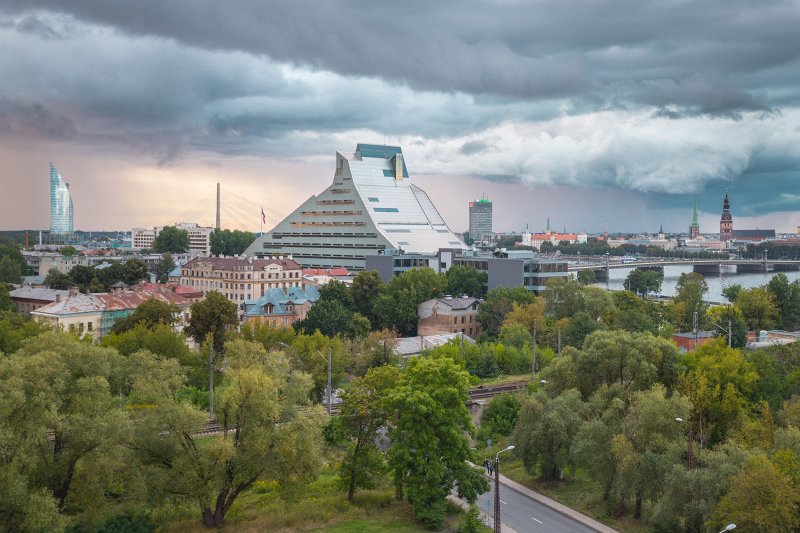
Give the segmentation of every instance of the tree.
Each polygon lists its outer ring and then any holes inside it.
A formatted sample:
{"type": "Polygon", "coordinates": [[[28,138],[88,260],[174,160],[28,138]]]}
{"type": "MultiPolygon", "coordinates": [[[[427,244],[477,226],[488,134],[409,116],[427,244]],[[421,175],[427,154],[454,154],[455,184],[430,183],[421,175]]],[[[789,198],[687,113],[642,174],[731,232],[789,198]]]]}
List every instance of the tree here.
{"type": "Polygon", "coordinates": [[[562,469],[569,463],[569,453],[573,440],[581,425],[587,410],[586,405],[582,402],[578,391],[574,389],[563,392],[553,399],[542,393],[538,393],[523,402],[519,412],[513,440],[516,445],[515,454],[522,458],[526,471],[533,475],[538,467],[542,480],[555,480],[560,478],[562,469]]]}
{"type": "Polygon", "coordinates": [[[212,255],[217,255],[232,256],[242,254],[256,238],[255,234],[247,231],[222,229],[213,231],[210,235],[210,246],[212,255]]]}
{"type": "Polygon", "coordinates": [[[123,318],[117,319],[112,328],[112,333],[121,333],[129,330],[138,324],[143,323],[147,328],[152,329],[158,325],[174,326],[177,321],[177,317],[180,313],[180,309],[175,305],[160,301],[154,298],[151,298],[141,303],[129,316],[123,318]]]}
{"type": "Polygon", "coordinates": [[[171,253],[167,252],[162,255],[162,257],[155,266],[155,275],[158,283],[166,283],[168,280],[169,273],[177,266],[173,259],[171,253]]]}
{"type": "Polygon", "coordinates": [[[197,343],[203,343],[207,335],[212,334],[214,348],[217,354],[221,354],[224,344],[226,331],[235,326],[238,322],[237,306],[218,291],[209,291],[204,299],[191,305],[191,316],[186,331],[197,343]]]}
{"type": "Polygon", "coordinates": [[[659,271],[647,270],[637,268],[631,271],[626,278],[623,284],[625,289],[635,293],[645,298],[651,292],[660,292],[663,276],[659,271]]]}
{"type": "Polygon", "coordinates": [[[555,320],[559,320],[566,317],[569,317],[580,311],[586,311],[586,294],[583,287],[572,277],[566,278],[559,277],[552,278],[546,283],[547,289],[543,295],[546,305],[546,314],[555,320]]]}
{"type": "Polygon", "coordinates": [[[766,288],[772,296],[778,311],[779,317],[778,321],[781,328],[785,330],[792,330],[800,324],[800,282],[797,281],[790,283],[786,275],[782,273],[775,273],[766,286],[766,288]]]}
{"type": "Polygon", "coordinates": [[[189,248],[189,240],[188,231],[184,229],[180,229],[175,226],[164,226],[154,240],[153,245],[153,250],[159,253],[171,252],[172,253],[181,253],[186,252],[189,248]]]}
{"type": "Polygon", "coordinates": [[[299,411],[296,407],[304,403],[312,385],[311,376],[293,369],[285,355],[279,352],[268,352],[258,343],[236,340],[226,346],[227,368],[219,391],[218,418],[223,430],[222,438],[201,445],[197,433],[207,421],[207,414],[189,403],[176,400],[177,392],[185,380],[177,361],[160,360],[145,352],[132,355],[136,368],[148,370],[134,377],[133,392],[153,407],[139,412],[139,430],[135,433],[132,446],[146,466],[160,482],[168,484],[172,492],[183,495],[196,504],[205,527],[219,529],[236,498],[258,480],[277,480],[282,491],[289,492],[316,476],[321,464],[321,425],[324,416],[319,408],[299,411]]]}
{"type": "Polygon", "coordinates": [[[482,297],[486,294],[485,287],[488,282],[488,275],[473,268],[461,265],[454,265],[446,272],[447,282],[447,293],[454,296],[466,295],[478,298],[482,297]]]}
{"type": "Polygon", "coordinates": [[[72,279],[72,284],[78,287],[82,292],[88,289],[94,278],[96,278],[96,271],[94,267],[83,265],[77,265],[69,271],[68,276],[72,279]]]}
{"type": "Polygon", "coordinates": [[[353,312],[346,308],[337,300],[320,300],[314,304],[308,312],[305,319],[294,324],[296,330],[311,334],[318,330],[324,335],[330,337],[334,337],[338,334],[343,334],[347,331],[353,316],[353,312]]]}
{"type": "Polygon", "coordinates": [[[393,366],[384,366],[369,370],[364,377],[354,379],[341,396],[340,432],[342,436],[348,440],[349,445],[346,457],[340,465],[339,476],[340,483],[347,491],[348,499],[352,501],[357,488],[374,488],[375,478],[384,471],[384,461],[381,453],[376,444],[379,437],[379,430],[387,424],[388,416],[385,407],[386,398],[399,379],[400,370],[393,366]]]}
{"type": "Polygon", "coordinates": [[[484,410],[481,416],[481,434],[488,437],[496,435],[505,436],[511,435],[515,428],[520,408],[520,401],[516,396],[508,393],[503,393],[491,399],[484,410]]]}
{"type": "Polygon", "coordinates": [[[485,334],[492,339],[497,336],[508,314],[512,309],[514,304],[530,304],[534,302],[535,296],[529,291],[523,287],[498,287],[489,291],[486,296],[486,301],[481,303],[478,307],[477,320],[481,325],[485,334]]]}
{"type": "Polygon", "coordinates": [[[714,514],[714,521],[718,524],[735,523],[738,530],[745,532],[757,532],[768,531],[778,533],[796,531],[800,524],[796,508],[800,502],[800,493],[766,456],[760,455],[752,458],[743,471],[731,479],[728,492],[721,498],[714,514]]]}
{"type": "Polygon", "coordinates": [[[389,464],[394,476],[396,495],[401,498],[406,494],[416,517],[432,528],[441,529],[446,515],[446,497],[457,487],[458,496],[473,504],[478,495],[488,490],[488,484],[481,472],[465,463],[471,456],[467,433],[472,431],[469,412],[465,405],[469,383],[468,375],[448,358],[423,358],[410,358],[395,388],[390,393],[386,403],[390,418],[389,436],[393,445],[389,448],[389,464]]]}
{"type": "Polygon", "coordinates": [[[612,444],[612,456],[618,463],[620,483],[623,494],[632,496],[635,501],[634,518],[640,519],[642,511],[642,505],[645,498],[654,499],[662,489],[662,481],[666,472],[673,464],[669,454],[672,444],[682,438],[682,426],[676,423],[676,417],[686,419],[691,408],[689,401],[678,393],[668,397],[662,384],[656,384],[650,390],[634,392],[631,405],[623,423],[622,433],[614,438],[612,444]]]}
{"type": "Polygon", "coordinates": [[[335,279],[329,281],[318,289],[320,296],[318,302],[338,302],[343,308],[352,313],[355,309],[354,301],[349,287],[344,283],[335,279]]]}
{"type": "Polygon", "coordinates": [[[741,284],[730,284],[722,289],[722,294],[729,302],[733,303],[736,299],[739,293],[743,288],[741,284]]]}
{"type": "Polygon", "coordinates": [[[757,331],[773,329],[780,318],[778,308],[775,304],[774,298],[772,293],[763,287],[755,287],[748,289],[744,289],[739,292],[736,301],[736,306],[740,309],[749,329],[757,331]]]}
{"type": "Polygon", "coordinates": [[[431,268],[413,268],[393,278],[387,283],[385,292],[376,299],[374,310],[381,327],[395,330],[402,336],[408,336],[416,334],[418,305],[429,299],[442,296],[447,283],[444,274],[435,273],[431,268]]]}
{"type": "Polygon", "coordinates": [[[697,313],[698,319],[702,318],[705,314],[707,307],[704,300],[704,295],[708,290],[708,286],[704,278],[698,273],[692,272],[690,273],[683,273],[680,275],[676,285],[676,294],[673,300],[673,305],[672,309],[673,317],[673,322],[680,331],[688,331],[692,330],[695,313],[697,313]]]}
{"type": "Polygon", "coordinates": [[[562,344],[578,348],[582,347],[587,336],[596,331],[607,328],[604,323],[592,318],[588,313],[582,311],[577,313],[568,319],[563,319],[567,322],[562,328],[562,344]]]}
{"type": "Polygon", "coordinates": [[[23,274],[26,269],[26,263],[24,258],[18,248],[13,245],[0,244],[0,282],[12,283],[16,284],[21,283],[23,274]]]}
{"type": "Polygon", "coordinates": [[[580,284],[585,286],[590,285],[597,283],[597,278],[595,272],[592,270],[585,269],[587,270],[580,270],[577,274],[577,280],[580,284]]]}
{"type": "Polygon", "coordinates": [[[53,267],[48,273],[44,280],[45,286],[52,289],[66,290],[75,285],[74,284],[72,278],[68,275],[61,272],[54,268],[53,267]]]}
{"type": "Polygon", "coordinates": [[[746,343],[747,325],[740,309],[735,305],[728,305],[726,306],[713,306],[708,309],[706,316],[707,327],[716,332],[717,336],[723,337],[727,340],[730,326],[731,344],[734,348],[744,348],[746,343]]]}
{"type": "Polygon", "coordinates": [[[0,312],[7,311],[14,311],[15,309],[13,301],[11,299],[10,294],[9,287],[6,283],[0,282],[0,312]]]}
{"type": "Polygon", "coordinates": [[[3,452],[3,472],[7,467],[17,483],[26,483],[34,500],[28,504],[41,504],[44,512],[51,513],[53,509],[63,510],[68,504],[73,511],[99,508],[108,501],[105,496],[112,488],[105,471],[113,468],[107,459],[118,453],[127,433],[127,414],[116,398],[122,384],[122,358],[114,351],[81,342],[64,333],[48,332],[29,340],[11,357],[0,358],[0,445],[3,452]],[[77,496],[84,491],[100,494],[89,502],[77,496]]]}
{"type": "Polygon", "coordinates": [[[351,287],[351,292],[355,308],[357,312],[369,319],[373,327],[378,326],[378,320],[374,310],[375,303],[378,298],[385,290],[385,286],[378,272],[365,270],[358,273],[353,279],[351,287]]]}
{"type": "Polygon", "coordinates": [[[78,252],[76,248],[72,246],[63,246],[63,247],[59,249],[59,251],[63,256],[70,257],[76,255],[78,252]]]}

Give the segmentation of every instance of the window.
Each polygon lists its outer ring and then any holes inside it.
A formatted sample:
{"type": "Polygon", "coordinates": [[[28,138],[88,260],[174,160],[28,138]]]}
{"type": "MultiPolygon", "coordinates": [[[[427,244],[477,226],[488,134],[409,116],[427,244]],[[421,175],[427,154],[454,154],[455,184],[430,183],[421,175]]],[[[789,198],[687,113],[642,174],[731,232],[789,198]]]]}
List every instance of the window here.
{"type": "Polygon", "coordinates": [[[379,198],[375,197],[368,197],[368,201],[371,202],[379,202],[379,198]]]}
{"type": "Polygon", "coordinates": [[[453,323],[456,324],[457,324],[457,317],[454,317],[453,319],[453,323]]]}
{"type": "MultiPolygon", "coordinates": [[[[399,212],[398,208],[376,208],[378,207],[372,209],[376,212],[392,212],[396,213],[399,212]]],[[[460,243],[455,243],[458,244],[460,243]]]]}
{"type": "Polygon", "coordinates": [[[87,331],[92,331],[93,329],[93,324],[92,322],[88,322],[87,325],[87,331]]]}

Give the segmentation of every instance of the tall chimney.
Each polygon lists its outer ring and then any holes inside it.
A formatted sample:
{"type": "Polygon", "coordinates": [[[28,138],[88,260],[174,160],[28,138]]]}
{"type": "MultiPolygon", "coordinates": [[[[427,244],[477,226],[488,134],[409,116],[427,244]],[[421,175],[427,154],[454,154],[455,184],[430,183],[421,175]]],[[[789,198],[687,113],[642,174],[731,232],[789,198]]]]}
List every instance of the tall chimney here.
{"type": "Polygon", "coordinates": [[[216,187],[216,224],[215,229],[220,231],[220,184],[221,183],[217,182],[216,187]]]}

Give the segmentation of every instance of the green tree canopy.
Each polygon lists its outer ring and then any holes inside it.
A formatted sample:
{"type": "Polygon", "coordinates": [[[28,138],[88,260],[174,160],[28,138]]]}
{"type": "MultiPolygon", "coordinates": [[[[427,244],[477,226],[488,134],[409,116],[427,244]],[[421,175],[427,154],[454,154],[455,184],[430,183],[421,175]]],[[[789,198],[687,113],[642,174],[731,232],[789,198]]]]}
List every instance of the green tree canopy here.
{"type": "Polygon", "coordinates": [[[481,325],[486,336],[493,338],[497,336],[507,316],[512,309],[515,303],[521,305],[534,303],[535,295],[523,287],[498,287],[487,292],[486,301],[478,306],[477,320],[481,325]]]}
{"type": "Polygon", "coordinates": [[[180,310],[177,306],[159,300],[154,298],[150,298],[139,305],[129,316],[117,320],[112,327],[112,333],[121,333],[129,330],[137,324],[143,323],[147,328],[151,329],[158,325],[162,325],[173,326],[177,321],[180,310]]]}
{"type": "Polygon", "coordinates": [[[646,297],[650,292],[660,292],[663,276],[659,271],[647,270],[637,268],[631,271],[626,278],[623,285],[625,289],[635,293],[642,297],[646,297]]]}
{"type": "Polygon", "coordinates": [[[198,344],[203,343],[207,335],[212,334],[214,348],[217,354],[221,354],[225,340],[226,331],[238,324],[237,305],[217,291],[210,291],[203,300],[193,303],[191,307],[191,316],[186,331],[198,344]]]}
{"type": "Polygon", "coordinates": [[[443,274],[435,273],[431,268],[413,268],[393,278],[387,283],[385,292],[378,297],[375,303],[374,310],[381,328],[393,329],[403,336],[415,335],[417,326],[417,310],[420,303],[429,299],[442,296],[447,284],[447,280],[443,274]]]}
{"type": "Polygon", "coordinates": [[[389,395],[386,406],[390,414],[389,434],[392,444],[389,450],[389,463],[393,473],[398,497],[406,493],[416,516],[432,529],[442,528],[446,515],[446,499],[453,489],[457,489],[459,496],[472,503],[478,495],[488,490],[488,484],[480,471],[469,466],[465,461],[471,457],[467,433],[472,431],[469,412],[465,405],[469,383],[468,375],[449,358],[410,358],[399,380],[389,395]]]}
{"type": "Polygon", "coordinates": [[[9,245],[0,243],[0,282],[13,283],[17,284],[22,282],[22,276],[26,270],[26,263],[18,247],[13,245],[9,245]]]}
{"type": "Polygon", "coordinates": [[[242,254],[256,238],[255,234],[247,231],[222,229],[213,231],[210,236],[210,246],[212,255],[218,255],[232,256],[242,254]]]}
{"type": "Polygon", "coordinates": [[[680,275],[676,285],[676,294],[673,300],[672,312],[673,318],[673,322],[680,331],[688,331],[692,330],[694,322],[694,314],[697,313],[698,320],[703,318],[707,309],[707,305],[704,300],[705,295],[708,291],[708,286],[703,276],[694,272],[689,273],[683,273],[680,275]]]}
{"type": "Polygon", "coordinates": [[[375,303],[379,297],[385,290],[385,286],[378,272],[365,270],[358,273],[353,279],[351,290],[354,305],[357,312],[369,319],[373,327],[378,327],[378,318],[375,313],[375,303]]]}
{"type": "Polygon", "coordinates": [[[736,306],[740,309],[742,314],[749,329],[756,331],[774,329],[780,319],[779,310],[775,303],[774,295],[768,290],[762,287],[756,287],[748,289],[744,289],[740,291],[736,299],[736,306]]]}
{"type": "Polygon", "coordinates": [[[319,288],[320,297],[319,298],[319,302],[337,302],[345,309],[350,312],[355,311],[355,307],[354,300],[349,287],[343,282],[334,279],[329,281],[319,288]]]}
{"type": "Polygon", "coordinates": [[[161,258],[156,265],[155,272],[156,279],[158,283],[167,283],[169,274],[176,266],[176,264],[172,257],[171,253],[168,252],[163,254],[161,258]]]}
{"type": "Polygon", "coordinates": [[[473,268],[461,265],[454,265],[446,272],[447,284],[447,293],[456,297],[466,295],[479,298],[484,296],[486,292],[485,287],[488,282],[488,275],[473,268]]]}
{"type": "Polygon", "coordinates": [[[62,273],[53,267],[48,273],[44,280],[44,285],[52,289],[66,290],[74,286],[74,283],[71,277],[67,274],[62,273]]]}
{"type": "Polygon", "coordinates": [[[153,250],[159,253],[163,253],[167,252],[174,253],[181,253],[186,252],[189,248],[189,240],[188,231],[184,229],[180,229],[175,226],[164,226],[154,240],[153,245],[153,250]]]}

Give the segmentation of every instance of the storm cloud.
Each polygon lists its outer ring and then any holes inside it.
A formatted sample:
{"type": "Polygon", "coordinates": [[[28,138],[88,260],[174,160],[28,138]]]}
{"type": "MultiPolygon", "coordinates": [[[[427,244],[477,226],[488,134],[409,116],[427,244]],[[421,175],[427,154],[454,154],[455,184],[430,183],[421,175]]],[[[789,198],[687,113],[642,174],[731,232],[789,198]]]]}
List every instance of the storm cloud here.
{"type": "Polygon", "coordinates": [[[0,0],[0,139],[52,140],[107,151],[143,154],[145,160],[161,166],[178,165],[186,158],[266,156],[314,161],[361,141],[403,143],[414,174],[471,176],[501,185],[515,180],[527,187],[615,188],[645,195],[670,195],[679,202],[708,190],[760,182],[762,189],[739,206],[749,214],[800,209],[800,198],[787,188],[800,168],[800,3],[796,1],[743,1],[544,0],[533,2],[474,0],[457,3],[292,0],[288,2],[190,0],[121,2],[94,0],[0,0]]]}

